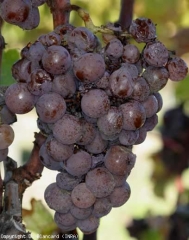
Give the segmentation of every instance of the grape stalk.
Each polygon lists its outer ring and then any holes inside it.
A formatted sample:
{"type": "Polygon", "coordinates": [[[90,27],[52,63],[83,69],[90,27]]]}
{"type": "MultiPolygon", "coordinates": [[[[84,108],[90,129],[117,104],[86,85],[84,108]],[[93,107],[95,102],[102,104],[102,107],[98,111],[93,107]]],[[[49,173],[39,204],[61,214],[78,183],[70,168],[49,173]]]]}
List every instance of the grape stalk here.
{"type": "MultiPolygon", "coordinates": [[[[122,22],[99,27],[94,25],[89,14],[79,7],[62,1],[58,9],[61,15],[54,15],[54,30],[38,37],[35,42],[27,44],[21,51],[20,58],[12,67],[12,74],[16,82],[9,86],[2,95],[2,101],[0,113],[0,161],[11,161],[8,157],[8,148],[14,140],[14,127],[9,126],[15,122],[17,114],[26,114],[35,108],[38,117],[37,122],[40,133],[36,135],[36,143],[33,151],[41,167],[39,171],[33,172],[34,176],[29,183],[40,177],[43,166],[53,171],[57,171],[56,182],[51,183],[44,191],[44,198],[49,208],[54,209],[54,221],[62,231],[68,232],[78,228],[86,235],[95,233],[100,223],[100,218],[110,213],[112,208],[120,207],[128,201],[131,194],[131,190],[127,180],[136,162],[136,156],[132,151],[132,147],[145,141],[148,132],[153,130],[158,122],[158,113],[162,107],[162,98],[159,91],[166,86],[168,80],[177,82],[185,78],[189,69],[184,61],[166,48],[156,35],[156,26],[151,19],[143,17],[132,20],[124,27],[122,22]],[[75,10],[84,21],[86,27],[75,27],[69,23],[69,13],[75,10]],[[102,34],[104,42],[100,42],[96,34],[97,32],[102,34]],[[138,42],[145,44],[141,52],[137,46],[138,42]]],[[[17,0],[10,6],[10,0],[1,1],[0,14],[3,20],[16,25],[24,29],[34,29],[39,23],[39,16],[38,7],[46,1],[17,0]]],[[[58,6],[58,2],[47,1],[51,10],[58,6]]],[[[19,189],[19,197],[22,195],[27,186],[19,189]]],[[[18,179],[14,173],[13,178],[17,185],[18,179]]],[[[15,168],[15,172],[24,170],[15,168]]],[[[28,169],[28,162],[24,168],[28,169]]]]}

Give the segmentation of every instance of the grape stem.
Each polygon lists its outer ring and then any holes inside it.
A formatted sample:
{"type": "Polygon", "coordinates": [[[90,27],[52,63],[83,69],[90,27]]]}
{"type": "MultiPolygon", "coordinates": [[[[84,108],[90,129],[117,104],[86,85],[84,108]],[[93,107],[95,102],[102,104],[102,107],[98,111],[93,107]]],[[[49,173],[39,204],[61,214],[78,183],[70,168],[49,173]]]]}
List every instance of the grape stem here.
{"type": "Polygon", "coordinates": [[[69,5],[71,6],[67,6],[67,10],[70,11],[75,10],[84,22],[86,28],[87,28],[95,34],[98,33],[114,35],[122,37],[127,36],[125,37],[129,37],[131,35],[126,31],[122,31],[121,27],[120,26],[116,27],[112,26],[103,26],[103,25],[99,27],[100,26],[95,26],[88,12],[87,12],[83,9],[80,7],[76,5],[69,5]]]}
{"type": "Polygon", "coordinates": [[[65,25],[63,24],[69,23],[70,12],[66,10],[68,9],[68,7],[70,4],[70,0],[47,0],[47,3],[51,11],[51,13],[53,17],[53,22],[54,30],[57,26],[61,25],[65,25]]]}
{"type": "MultiPolygon", "coordinates": [[[[44,142],[46,138],[40,133],[35,133],[35,139],[33,148],[29,159],[26,164],[18,168],[17,167],[17,163],[12,159],[8,157],[6,161],[4,161],[4,170],[5,172],[4,183],[5,190],[3,204],[3,210],[0,215],[0,233],[4,234],[8,234],[11,229],[11,234],[19,234],[24,233],[26,237],[25,239],[31,239],[26,231],[25,227],[22,223],[22,199],[24,191],[31,185],[33,181],[39,179],[43,170],[43,166],[39,158],[39,151],[41,146],[44,142]]],[[[2,179],[0,182],[0,197],[2,197],[2,179]]]]}
{"type": "Polygon", "coordinates": [[[133,12],[134,0],[121,0],[121,3],[120,14],[118,22],[121,26],[122,29],[124,30],[128,30],[129,27],[132,21],[133,16],[133,12]]]}
{"type": "Polygon", "coordinates": [[[90,234],[85,235],[85,233],[83,239],[84,240],[96,240],[97,238],[97,229],[96,231],[90,234]]]}
{"type": "Polygon", "coordinates": [[[18,168],[15,168],[12,173],[12,179],[19,184],[19,196],[21,200],[23,195],[23,194],[26,189],[27,188],[36,180],[40,178],[43,170],[44,166],[41,162],[39,158],[39,151],[41,146],[44,142],[46,138],[40,133],[35,133],[35,137],[34,146],[31,153],[30,157],[26,164],[18,168]]]}

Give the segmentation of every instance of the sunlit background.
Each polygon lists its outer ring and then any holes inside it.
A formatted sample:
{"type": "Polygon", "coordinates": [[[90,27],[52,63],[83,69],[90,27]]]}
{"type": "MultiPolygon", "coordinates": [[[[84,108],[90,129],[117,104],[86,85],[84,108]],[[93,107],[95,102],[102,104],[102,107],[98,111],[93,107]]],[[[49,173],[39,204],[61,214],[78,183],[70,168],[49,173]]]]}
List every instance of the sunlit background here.
{"type": "MultiPolygon", "coordinates": [[[[172,181],[167,185],[164,198],[158,197],[154,192],[151,177],[154,166],[150,156],[162,147],[159,129],[161,125],[163,113],[168,109],[175,106],[181,101],[189,99],[189,85],[186,78],[182,83],[175,83],[169,82],[165,88],[160,92],[163,97],[164,103],[162,111],[158,114],[159,118],[159,123],[155,130],[149,133],[145,142],[133,148],[133,152],[137,154],[137,159],[136,164],[128,179],[128,183],[130,184],[132,193],[128,202],[122,207],[113,209],[110,214],[102,218],[98,232],[98,240],[133,240],[137,238],[130,237],[126,228],[133,218],[143,218],[147,216],[166,216],[170,214],[174,211],[178,194],[176,188],[175,181],[172,181]]],[[[164,43],[168,49],[173,50],[188,63],[189,63],[189,0],[136,0],[134,7],[134,18],[144,16],[152,19],[157,26],[157,31],[158,39],[164,43]],[[182,30],[182,34],[178,33],[182,30]]],[[[18,120],[13,126],[15,133],[15,139],[9,151],[9,156],[18,161],[18,165],[22,164],[27,158],[30,151],[34,140],[34,132],[38,132],[36,121],[36,113],[33,111],[25,115],[18,115],[18,120]]],[[[36,30],[28,31],[24,31],[15,26],[4,24],[2,32],[6,42],[6,51],[15,49],[19,51],[29,42],[35,41],[40,34],[47,33],[52,30],[52,21],[49,10],[46,6],[40,7],[41,19],[40,25],[36,30]]],[[[118,20],[120,7],[120,1],[110,0],[98,0],[94,1],[88,0],[78,1],[74,0],[70,3],[81,6],[89,12],[94,24],[99,26],[111,22],[118,20]]],[[[43,196],[45,188],[54,181],[57,173],[49,170],[45,169],[40,180],[36,181],[25,192],[23,202],[23,208],[30,209],[30,200],[33,198],[40,200],[46,205],[43,196]]],[[[71,15],[71,23],[77,26],[83,24],[75,11],[71,15]]],[[[182,177],[185,188],[189,189],[189,171],[185,170],[182,177]]],[[[31,231],[35,239],[37,232],[31,231]]],[[[157,240],[152,237],[145,240],[157,240]]],[[[13,61],[20,56],[16,55],[13,61]]],[[[6,83],[6,78],[2,80],[6,83]]]]}

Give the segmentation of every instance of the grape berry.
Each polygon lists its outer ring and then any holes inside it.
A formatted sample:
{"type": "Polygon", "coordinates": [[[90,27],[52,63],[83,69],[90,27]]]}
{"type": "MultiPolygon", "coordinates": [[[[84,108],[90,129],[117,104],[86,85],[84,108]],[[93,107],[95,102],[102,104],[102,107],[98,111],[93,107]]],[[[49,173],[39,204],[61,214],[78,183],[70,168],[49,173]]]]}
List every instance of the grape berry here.
{"type": "MultiPolygon", "coordinates": [[[[8,109],[12,114],[24,114],[30,111],[35,107],[38,117],[37,123],[40,130],[47,138],[40,150],[39,157],[46,168],[58,171],[56,181],[47,187],[45,191],[45,199],[49,207],[55,211],[54,220],[62,230],[69,231],[77,227],[86,234],[94,232],[99,227],[99,219],[109,213],[113,207],[119,207],[126,203],[130,196],[131,192],[127,179],[136,162],[136,156],[132,151],[132,146],[143,142],[147,136],[147,132],[153,130],[159,120],[157,114],[162,106],[162,99],[158,91],[165,86],[169,78],[174,81],[180,81],[186,76],[188,69],[184,61],[177,56],[173,56],[157,38],[155,26],[150,19],[140,18],[133,21],[129,29],[129,35],[138,42],[146,43],[140,54],[139,48],[120,35],[113,36],[105,46],[100,46],[97,37],[85,27],[76,27],[69,25],[59,26],[51,33],[40,36],[36,42],[28,44],[21,52],[21,58],[12,66],[12,73],[16,82],[7,89],[5,96],[5,102],[8,109]]],[[[12,128],[3,124],[0,128],[0,138],[1,159],[4,160],[7,153],[7,149],[13,140],[12,128]]],[[[17,25],[26,23],[30,10],[25,0],[23,8],[27,8],[27,15],[19,14],[20,18],[16,21],[10,20],[17,25]]],[[[5,9],[4,18],[10,21],[7,17],[9,9],[7,8],[8,0],[4,0],[2,4],[5,9]]],[[[32,9],[46,1],[32,1],[32,9]]]]}
{"type": "Polygon", "coordinates": [[[30,30],[35,28],[39,25],[40,19],[38,7],[46,2],[46,0],[13,0],[15,1],[9,0],[3,0],[0,4],[0,15],[4,21],[8,22],[8,23],[16,25],[25,30],[30,30]]]}

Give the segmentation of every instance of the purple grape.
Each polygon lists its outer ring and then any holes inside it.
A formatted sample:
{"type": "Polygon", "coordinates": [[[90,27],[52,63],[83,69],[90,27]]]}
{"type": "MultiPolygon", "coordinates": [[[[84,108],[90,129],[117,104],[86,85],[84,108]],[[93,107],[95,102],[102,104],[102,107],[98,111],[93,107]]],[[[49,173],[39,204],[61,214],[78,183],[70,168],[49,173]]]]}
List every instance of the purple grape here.
{"type": "Polygon", "coordinates": [[[38,42],[39,41],[45,46],[49,46],[47,47],[54,45],[61,45],[61,36],[53,31],[49,33],[48,34],[42,35],[38,38],[38,42]]]}
{"type": "Polygon", "coordinates": [[[109,86],[109,79],[110,75],[106,70],[102,78],[99,79],[95,84],[97,88],[102,89],[107,89],[109,86]]]}
{"type": "Polygon", "coordinates": [[[96,134],[94,140],[89,144],[85,145],[85,149],[89,152],[93,154],[97,154],[101,153],[106,150],[108,143],[109,142],[105,140],[101,137],[101,133],[100,135],[99,131],[96,131],[96,134]]]}
{"type": "Polygon", "coordinates": [[[93,208],[94,207],[84,208],[79,208],[77,207],[73,204],[72,208],[70,210],[71,214],[77,219],[83,220],[87,218],[91,215],[93,208]]]}
{"type": "Polygon", "coordinates": [[[130,173],[131,172],[127,173],[126,175],[116,175],[112,174],[114,178],[115,184],[115,188],[118,187],[119,187],[125,184],[126,180],[128,177],[130,173]]]}
{"type": "Polygon", "coordinates": [[[79,151],[71,155],[67,160],[65,164],[65,169],[66,167],[67,172],[74,176],[78,176],[78,177],[83,175],[87,173],[91,167],[92,163],[90,154],[82,150],[79,151]]]}
{"type": "Polygon", "coordinates": [[[79,80],[84,83],[91,83],[95,82],[100,79],[104,75],[105,71],[105,63],[103,59],[100,54],[96,53],[87,53],[85,54],[84,54],[80,57],[79,57],[77,61],[74,62],[74,66],[73,67],[74,73],[78,80],[79,80]]]}
{"type": "Polygon", "coordinates": [[[146,118],[149,118],[155,114],[158,110],[158,103],[157,99],[154,95],[150,95],[147,99],[148,100],[143,101],[142,104],[145,110],[146,114],[146,118]]]}
{"type": "Polygon", "coordinates": [[[52,87],[52,79],[51,77],[45,70],[41,69],[37,69],[31,72],[29,79],[31,79],[28,82],[28,89],[31,93],[35,95],[40,96],[51,91],[52,87]]]}
{"type": "Polygon", "coordinates": [[[106,168],[102,167],[98,167],[88,172],[86,176],[85,181],[87,188],[92,192],[95,197],[102,198],[107,196],[113,191],[115,184],[114,179],[111,173],[106,168]]]}
{"type": "Polygon", "coordinates": [[[125,184],[122,186],[115,188],[114,189],[112,193],[110,194],[109,198],[112,205],[112,207],[119,207],[123,205],[127,202],[130,197],[131,191],[129,184],[126,181],[125,184]]]}
{"type": "Polygon", "coordinates": [[[69,212],[67,213],[63,213],[55,212],[54,219],[55,223],[68,227],[73,225],[76,224],[76,220],[77,221],[75,217],[69,212]]]}
{"type": "Polygon", "coordinates": [[[163,105],[163,100],[161,94],[157,92],[158,93],[154,93],[154,95],[156,98],[158,102],[158,108],[157,112],[158,112],[162,109],[163,105]]]}
{"type": "Polygon", "coordinates": [[[137,101],[129,101],[131,102],[127,102],[119,106],[122,111],[123,117],[123,129],[126,130],[135,130],[141,127],[144,123],[146,119],[146,113],[144,108],[142,104],[137,101]]]}
{"type": "Polygon", "coordinates": [[[106,46],[105,49],[105,56],[109,58],[110,59],[117,59],[121,57],[123,53],[123,46],[120,40],[116,38],[115,38],[111,40],[110,40],[106,46]]]}
{"type": "Polygon", "coordinates": [[[94,203],[96,199],[96,198],[93,194],[87,187],[85,183],[80,183],[72,190],[71,197],[73,204],[79,208],[87,208],[91,207],[94,203]]]}
{"type": "Polygon", "coordinates": [[[147,99],[147,98],[150,94],[150,90],[149,86],[147,82],[144,78],[139,76],[134,82],[134,85],[132,95],[131,94],[132,99],[133,99],[137,101],[143,101],[147,99]]]}
{"type": "Polygon", "coordinates": [[[45,122],[41,121],[42,120],[38,118],[37,121],[37,126],[44,135],[47,135],[52,134],[52,125],[54,124],[43,123],[45,122]]]}
{"type": "Polygon", "coordinates": [[[131,77],[133,81],[138,78],[139,74],[138,70],[135,64],[130,64],[132,63],[124,62],[126,63],[122,63],[121,66],[130,73],[131,77]]]}
{"type": "Polygon", "coordinates": [[[45,144],[43,144],[40,149],[39,153],[39,157],[43,165],[47,168],[51,170],[62,171],[62,165],[61,167],[60,162],[55,161],[47,152],[47,150],[45,144]]]}
{"type": "Polygon", "coordinates": [[[139,136],[135,143],[135,145],[136,145],[140,144],[144,142],[147,136],[147,131],[146,127],[142,126],[138,131],[139,131],[139,136]]]}
{"type": "Polygon", "coordinates": [[[39,10],[37,7],[32,6],[32,7],[31,11],[30,11],[27,19],[23,22],[19,24],[19,28],[20,27],[25,30],[31,30],[37,27],[38,27],[39,23],[40,23],[40,19],[39,10]]]}
{"type": "Polygon", "coordinates": [[[56,223],[59,229],[60,228],[63,232],[67,232],[75,230],[77,226],[75,222],[73,225],[66,226],[62,224],[56,219],[56,223]]]}
{"type": "Polygon", "coordinates": [[[26,83],[30,80],[28,80],[31,73],[31,69],[32,65],[31,61],[27,60],[29,59],[23,58],[17,61],[17,62],[13,64],[12,69],[12,75],[14,79],[18,82],[25,83],[26,83]]]}
{"type": "Polygon", "coordinates": [[[45,144],[46,146],[47,152],[54,160],[55,161],[60,162],[65,160],[69,158],[73,154],[74,146],[75,145],[65,145],[56,140],[52,135],[49,135],[48,139],[47,139],[45,144]]]}
{"type": "Polygon", "coordinates": [[[9,110],[5,104],[0,111],[0,115],[1,123],[10,125],[11,124],[17,121],[17,119],[16,115],[9,110]]]}
{"type": "Polygon", "coordinates": [[[95,138],[96,134],[96,130],[93,124],[83,119],[82,121],[81,119],[82,127],[82,135],[80,139],[79,140],[78,142],[77,140],[77,144],[82,145],[87,145],[91,143],[95,138]]]}
{"type": "Polygon", "coordinates": [[[80,120],[76,117],[72,115],[66,114],[62,117],[62,118],[55,123],[53,129],[53,134],[55,138],[63,144],[73,144],[77,142],[81,139],[82,135],[82,124],[80,120]]]}
{"type": "Polygon", "coordinates": [[[159,41],[155,41],[157,42],[151,42],[146,45],[143,52],[143,56],[146,62],[150,65],[157,67],[161,67],[165,66],[168,60],[169,55],[168,51],[164,45],[164,44],[159,41]]]}
{"type": "Polygon", "coordinates": [[[23,22],[27,20],[28,17],[31,10],[31,4],[29,0],[13,0],[15,1],[8,0],[4,0],[1,4],[0,10],[0,14],[4,21],[5,21],[11,24],[15,24],[18,25],[23,22]]]}
{"type": "Polygon", "coordinates": [[[111,107],[108,112],[108,113],[99,118],[97,122],[97,125],[100,131],[101,132],[106,135],[114,135],[118,133],[122,130],[123,124],[123,116],[121,110],[115,107],[111,107]]]}
{"type": "Polygon", "coordinates": [[[110,101],[107,94],[102,90],[100,89],[94,89],[90,90],[86,93],[83,96],[81,100],[81,107],[83,112],[88,116],[92,118],[98,118],[107,113],[110,107],[110,101]]]}
{"type": "Polygon", "coordinates": [[[138,47],[132,44],[126,44],[123,49],[123,53],[122,58],[123,62],[134,63],[135,63],[139,60],[140,56],[140,52],[138,48],[136,48],[138,47]]]}
{"type": "Polygon", "coordinates": [[[82,178],[81,176],[79,177],[74,176],[70,174],[66,171],[62,171],[62,172],[57,174],[56,181],[58,187],[62,189],[69,190],[67,191],[72,191],[80,182],[81,184],[82,178]]]}
{"type": "Polygon", "coordinates": [[[94,118],[87,116],[83,111],[82,114],[85,120],[90,123],[96,125],[97,121],[97,118],[94,118]]]}
{"type": "Polygon", "coordinates": [[[75,27],[75,26],[72,25],[68,23],[65,23],[65,24],[57,26],[54,30],[54,32],[61,36],[61,39],[63,43],[67,44],[69,36],[75,27]]]}
{"type": "Polygon", "coordinates": [[[70,52],[71,57],[73,62],[76,62],[82,55],[86,54],[86,52],[77,48],[76,48],[71,51],[70,52]]]}
{"type": "Polygon", "coordinates": [[[11,126],[10,126],[7,124],[1,124],[0,127],[0,150],[8,148],[12,143],[14,139],[14,131],[11,126]]]}
{"type": "Polygon", "coordinates": [[[158,116],[159,115],[155,114],[149,118],[147,118],[143,126],[144,129],[145,127],[146,131],[152,131],[158,123],[158,116]]]}
{"type": "Polygon", "coordinates": [[[64,98],[70,98],[75,94],[76,90],[75,78],[72,72],[70,71],[68,71],[64,74],[55,76],[53,80],[52,86],[52,90],[53,92],[57,92],[59,94],[64,98]]]}
{"type": "Polygon", "coordinates": [[[140,59],[134,64],[136,67],[138,71],[138,75],[141,75],[143,71],[143,59],[142,58],[138,58],[140,59]]]}
{"type": "Polygon", "coordinates": [[[146,68],[142,75],[142,77],[144,77],[149,85],[151,93],[154,93],[160,91],[167,83],[169,76],[169,74],[167,70],[163,67],[159,68],[151,66],[150,66],[146,68]]]}
{"type": "Polygon", "coordinates": [[[70,68],[71,64],[71,60],[69,52],[64,47],[60,46],[53,45],[49,47],[48,47],[47,51],[43,54],[42,61],[43,66],[46,71],[52,74],[62,74],[64,73],[70,68]]]}
{"type": "Polygon", "coordinates": [[[156,28],[154,24],[151,20],[152,19],[144,18],[138,18],[134,20],[133,20],[130,26],[129,31],[132,36],[136,41],[140,43],[141,42],[146,42],[144,43],[150,42],[156,38],[156,28]]]}
{"type": "Polygon", "coordinates": [[[8,155],[8,153],[9,149],[7,148],[3,149],[0,149],[0,162],[5,161],[8,155]]]}
{"type": "Polygon", "coordinates": [[[38,100],[36,104],[36,110],[39,117],[43,122],[50,123],[54,123],[58,120],[65,114],[66,110],[66,104],[64,100],[59,94],[55,93],[45,93],[47,94],[43,94],[38,100]]]}
{"type": "Polygon", "coordinates": [[[170,80],[175,81],[179,81],[183,80],[186,76],[188,72],[188,68],[185,62],[184,61],[184,60],[177,56],[175,56],[169,60],[167,64],[167,68],[169,73],[169,76],[170,80]]]}
{"type": "Polygon", "coordinates": [[[104,163],[106,167],[112,174],[117,175],[123,175],[125,176],[130,170],[130,165],[133,166],[134,164],[132,163],[135,163],[136,155],[131,152],[132,151],[127,148],[122,146],[116,145],[114,145],[108,149],[104,158],[104,163]]]}
{"type": "Polygon", "coordinates": [[[98,199],[95,201],[93,210],[92,215],[98,218],[100,218],[106,215],[111,211],[112,207],[112,205],[109,198],[108,197],[106,198],[102,198],[98,199]]]}
{"type": "Polygon", "coordinates": [[[68,46],[71,51],[75,49],[75,48],[80,50],[79,51],[91,52],[92,50],[96,48],[97,44],[97,40],[95,36],[90,30],[85,27],[77,27],[69,34],[68,41],[68,46]]]}
{"type": "Polygon", "coordinates": [[[92,234],[90,233],[95,232],[99,225],[99,218],[97,218],[91,215],[92,216],[90,216],[86,219],[82,220],[78,220],[77,223],[78,228],[84,233],[87,234],[92,234]]]}
{"type": "Polygon", "coordinates": [[[10,111],[16,114],[24,114],[29,112],[33,109],[34,105],[34,96],[28,91],[26,83],[15,83],[11,85],[10,85],[6,91],[5,96],[5,100],[6,104],[10,111]]]}
{"type": "Polygon", "coordinates": [[[92,169],[100,165],[102,165],[102,164],[104,161],[104,154],[99,154],[97,155],[94,156],[93,154],[91,158],[92,158],[92,166],[91,167],[92,169]]]}
{"type": "Polygon", "coordinates": [[[102,139],[106,140],[113,141],[117,139],[118,139],[119,135],[119,133],[112,135],[105,135],[104,133],[100,132],[100,134],[102,138],[102,139]]]}
{"type": "Polygon", "coordinates": [[[33,61],[35,61],[39,62],[41,60],[43,55],[46,50],[42,43],[38,42],[40,41],[35,41],[34,43],[28,46],[28,52],[26,56],[25,56],[28,60],[33,61]]]}
{"type": "Polygon", "coordinates": [[[133,83],[132,78],[129,72],[126,68],[122,67],[112,73],[110,76],[109,82],[111,91],[114,96],[121,98],[127,98],[132,95],[133,89],[133,83]]]}
{"type": "Polygon", "coordinates": [[[133,145],[134,145],[137,140],[139,136],[139,131],[137,130],[122,130],[119,135],[119,139],[120,143],[126,146],[133,145]]]}
{"type": "Polygon", "coordinates": [[[72,205],[71,196],[70,192],[65,190],[60,189],[56,184],[57,183],[51,183],[45,190],[44,194],[44,198],[46,202],[49,207],[50,208],[58,212],[59,213],[67,213],[70,209],[72,205]]]}

